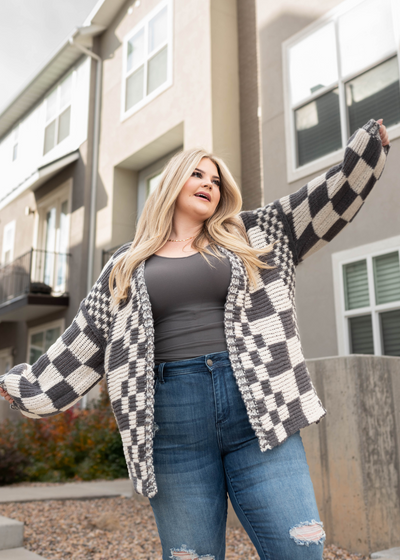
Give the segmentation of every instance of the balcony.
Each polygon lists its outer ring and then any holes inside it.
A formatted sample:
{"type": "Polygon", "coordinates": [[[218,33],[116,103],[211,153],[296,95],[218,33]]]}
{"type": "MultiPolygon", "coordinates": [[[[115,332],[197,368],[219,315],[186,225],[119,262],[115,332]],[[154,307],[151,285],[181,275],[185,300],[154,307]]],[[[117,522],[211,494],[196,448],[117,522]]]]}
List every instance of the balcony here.
{"type": "Polygon", "coordinates": [[[69,304],[68,286],[70,253],[57,253],[49,251],[32,249],[10,263],[0,267],[0,322],[30,321],[66,308],[69,304]]]}

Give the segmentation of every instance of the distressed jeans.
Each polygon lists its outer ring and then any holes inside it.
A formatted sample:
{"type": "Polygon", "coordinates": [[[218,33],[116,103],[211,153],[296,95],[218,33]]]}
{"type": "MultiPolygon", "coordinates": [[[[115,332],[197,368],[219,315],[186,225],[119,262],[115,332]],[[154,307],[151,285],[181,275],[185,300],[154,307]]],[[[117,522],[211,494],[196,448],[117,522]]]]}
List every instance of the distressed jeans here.
{"type": "Polygon", "coordinates": [[[237,515],[262,560],[321,560],[325,536],[319,516],[302,440],[299,431],[273,449],[261,452],[254,430],[250,426],[246,410],[231,368],[227,352],[217,352],[186,360],[163,363],[155,366],[155,417],[154,462],[158,492],[150,501],[155,517],[163,551],[163,559],[198,560],[223,560],[225,556],[225,542],[228,494],[237,515]]]}

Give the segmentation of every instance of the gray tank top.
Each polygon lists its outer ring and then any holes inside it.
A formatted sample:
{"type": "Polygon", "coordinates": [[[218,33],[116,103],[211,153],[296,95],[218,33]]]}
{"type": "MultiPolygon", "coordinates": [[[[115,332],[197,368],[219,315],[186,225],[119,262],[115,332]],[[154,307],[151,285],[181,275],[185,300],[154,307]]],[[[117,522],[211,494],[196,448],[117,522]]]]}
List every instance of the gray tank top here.
{"type": "Polygon", "coordinates": [[[145,279],[153,312],[155,331],[155,363],[168,362],[189,359],[206,354],[227,351],[224,330],[224,308],[231,275],[229,259],[223,256],[221,260],[214,256],[206,255],[214,267],[213,269],[198,252],[187,257],[172,258],[153,255],[145,262],[145,279]]]}

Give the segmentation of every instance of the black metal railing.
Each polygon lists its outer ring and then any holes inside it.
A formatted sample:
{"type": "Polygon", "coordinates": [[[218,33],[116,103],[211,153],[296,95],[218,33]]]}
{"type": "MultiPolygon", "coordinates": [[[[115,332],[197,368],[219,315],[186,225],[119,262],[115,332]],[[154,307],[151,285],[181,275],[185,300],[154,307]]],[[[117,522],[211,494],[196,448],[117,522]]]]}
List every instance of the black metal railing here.
{"type": "Polygon", "coordinates": [[[70,253],[59,253],[42,250],[32,249],[10,263],[0,267],[0,305],[10,301],[22,295],[30,293],[42,294],[61,295],[68,292],[69,269],[69,261],[70,253]]]}

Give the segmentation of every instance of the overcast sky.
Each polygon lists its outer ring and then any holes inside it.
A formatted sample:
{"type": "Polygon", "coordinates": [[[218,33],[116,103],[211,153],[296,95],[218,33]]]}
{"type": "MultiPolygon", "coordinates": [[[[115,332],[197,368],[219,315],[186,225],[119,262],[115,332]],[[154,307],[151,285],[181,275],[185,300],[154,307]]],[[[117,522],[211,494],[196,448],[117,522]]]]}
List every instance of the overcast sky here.
{"type": "Polygon", "coordinates": [[[81,25],[95,4],[97,0],[0,0],[0,112],[5,108],[19,90],[25,83],[66,38],[74,28],[81,25]]]}

